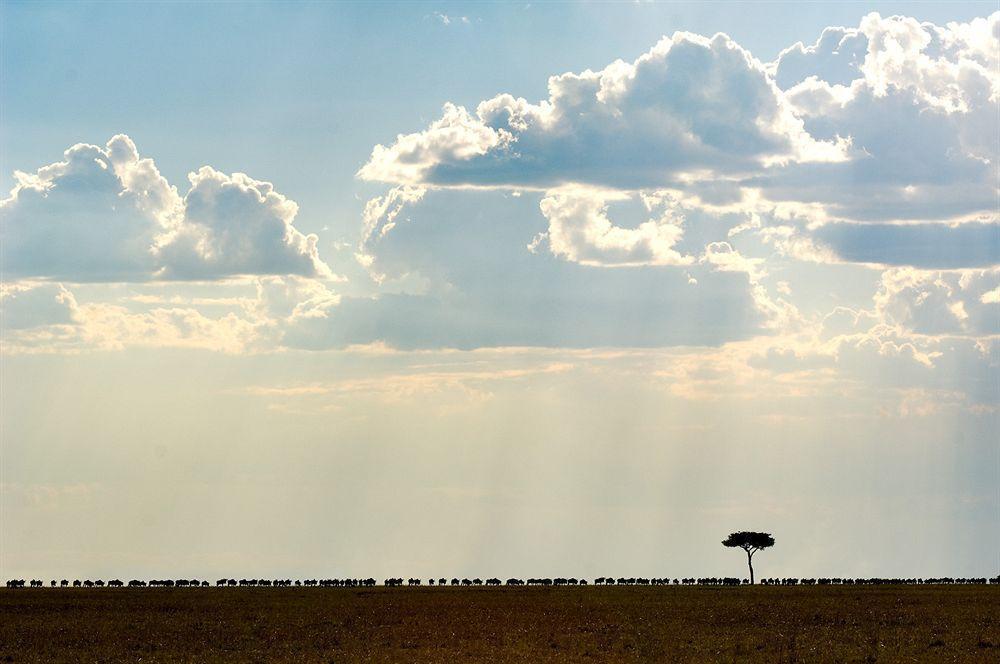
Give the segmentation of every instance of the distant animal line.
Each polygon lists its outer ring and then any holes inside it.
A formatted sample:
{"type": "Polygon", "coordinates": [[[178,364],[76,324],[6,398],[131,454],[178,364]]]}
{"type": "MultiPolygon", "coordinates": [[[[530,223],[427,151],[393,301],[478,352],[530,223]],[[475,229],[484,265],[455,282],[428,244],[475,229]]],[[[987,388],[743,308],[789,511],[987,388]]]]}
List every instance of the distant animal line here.
{"type": "MultiPolygon", "coordinates": [[[[337,588],[368,588],[380,585],[387,588],[408,587],[501,587],[540,586],[544,587],[587,586],[750,586],[750,580],[731,577],[672,578],[614,577],[597,577],[591,582],[582,578],[510,578],[503,582],[495,577],[484,580],[480,578],[430,578],[425,586],[420,578],[389,577],[380,584],[373,578],[363,578],[290,580],[292,579],[243,579],[223,578],[216,581],[213,587],[266,588],[310,587],[337,588]]],[[[882,578],[765,578],[759,582],[764,586],[889,585],[1000,585],[1000,575],[992,577],[882,578]]],[[[208,580],[178,579],[131,580],[126,583],[120,580],[51,580],[48,586],[41,580],[14,579],[6,581],[6,588],[88,588],[208,588],[213,586],[208,580]]]]}
{"type": "MultiPolygon", "coordinates": [[[[722,577],[680,578],[610,577],[596,577],[591,584],[587,579],[571,577],[508,579],[504,582],[494,576],[484,581],[480,578],[429,578],[426,586],[447,587],[589,586],[735,586],[754,585],[753,555],[759,551],[773,546],[776,539],[769,533],[750,531],[733,532],[722,543],[725,547],[742,549],[746,552],[750,578],[722,577]]],[[[1000,585],[1000,575],[992,578],[838,578],[768,578],[761,580],[760,585],[770,586],[883,585],[953,584],[968,585],[1000,585]]],[[[297,580],[285,579],[245,579],[222,578],[215,581],[215,587],[261,587],[270,588],[303,587],[364,588],[378,585],[375,578],[338,578],[297,580]]],[[[127,588],[163,588],[210,587],[208,580],[188,579],[173,579],[144,581],[132,579],[127,583],[127,588]]],[[[120,588],[126,585],[116,578],[110,581],[73,580],[73,588],[120,588]]],[[[382,587],[419,587],[423,585],[422,578],[389,577],[383,580],[382,587]]],[[[7,581],[6,588],[24,588],[25,579],[7,581]]],[[[46,586],[42,580],[32,579],[28,587],[39,588],[46,586]]],[[[70,582],[64,578],[58,584],[60,588],[70,587],[70,582]]],[[[57,587],[57,582],[52,580],[49,587],[57,587]]]]}

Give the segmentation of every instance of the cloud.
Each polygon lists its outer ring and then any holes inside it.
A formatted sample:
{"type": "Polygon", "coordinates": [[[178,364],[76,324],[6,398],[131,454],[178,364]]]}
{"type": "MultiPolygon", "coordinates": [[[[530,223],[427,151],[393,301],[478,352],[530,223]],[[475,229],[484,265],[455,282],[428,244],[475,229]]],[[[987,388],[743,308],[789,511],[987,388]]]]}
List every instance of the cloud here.
{"type": "Polygon", "coordinates": [[[3,240],[4,272],[13,277],[37,277],[89,281],[146,279],[157,270],[155,252],[164,236],[180,223],[181,199],[148,159],[139,159],[132,143],[125,135],[112,137],[105,147],[81,144],[73,146],[64,153],[64,160],[42,167],[32,174],[14,172],[17,183],[10,196],[0,203],[0,230],[3,240]]]}
{"type": "Polygon", "coordinates": [[[209,285],[216,297],[205,297],[176,294],[177,282],[152,285],[154,292],[111,297],[109,291],[120,293],[121,287],[105,284],[89,286],[94,296],[88,297],[72,292],[61,283],[26,281],[5,283],[0,291],[0,320],[3,330],[3,351],[10,353],[50,353],[137,348],[191,348],[227,353],[268,352],[285,348],[285,334],[310,321],[325,319],[340,302],[340,296],[329,289],[322,280],[294,276],[267,277],[209,285]]]}
{"type": "Polygon", "coordinates": [[[358,174],[363,179],[399,184],[449,186],[494,186],[548,188],[571,183],[626,189],[661,186],[687,174],[698,173],[697,179],[711,179],[715,174],[755,172],[765,163],[842,159],[844,146],[838,141],[814,141],[758,60],[722,33],[710,39],[689,33],[674,33],[633,62],[616,61],[598,72],[567,73],[549,78],[549,98],[536,105],[504,93],[480,103],[474,113],[454,104],[445,104],[443,115],[422,132],[400,135],[390,146],[378,145],[358,174]]]}
{"type": "Polygon", "coordinates": [[[419,202],[427,191],[423,188],[408,186],[393,187],[388,193],[383,196],[370,199],[366,204],[363,214],[363,224],[356,258],[364,267],[370,267],[374,261],[373,247],[396,226],[396,219],[403,210],[405,206],[419,202]]]}
{"type": "Polygon", "coordinates": [[[462,24],[466,25],[470,24],[470,19],[466,16],[458,16],[450,15],[440,12],[433,12],[433,17],[437,19],[442,25],[447,26],[454,24],[462,24]]]}
{"type": "Polygon", "coordinates": [[[726,240],[707,243],[700,261],[713,267],[716,271],[745,273],[750,297],[763,319],[763,324],[766,328],[788,332],[802,324],[802,317],[797,308],[785,298],[772,296],[761,280],[767,275],[763,259],[745,257],[726,240]]]}
{"type": "Polygon", "coordinates": [[[13,331],[44,326],[58,326],[71,325],[73,321],[73,312],[76,308],[76,302],[71,292],[60,284],[43,283],[7,282],[0,285],[0,320],[5,331],[13,331]]]}
{"type": "Polygon", "coordinates": [[[788,164],[745,182],[749,186],[760,186],[765,197],[773,201],[795,201],[823,204],[828,218],[873,222],[924,220],[935,221],[996,220],[996,170],[1000,128],[995,120],[1000,93],[996,42],[1000,17],[1000,11],[988,17],[941,27],[898,16],[883,18],[877,14],[866,15],[857,30],[843,32],[852,45],[844,50],[834,43],[837,32],[825,32],[811,57],[805,60],[797,48],[784,52],[773,68],[780,80],[787,57],[800,71],[785,81],[805,78],[784,92],[809,133],[820,140],[841,136],[851,139],[851,159],[835,164],[788,164]],[[829,81],[831,58],[840,64],[833,68],[842,73],[848,59],[856,75],[851,81],[835,73],[829,81]],[[868,44],[863,61],[858,65],[860,43],[868,44]]]}
{"type": "MultiPolygon", "coordinates": [[[[688,237],[688,223],[680,235],[680,212],[669,203],[648,208],[635,197],[608,196],[604,231],[586,227],[601,217],[601,194],[582,188],[576,191],[530,192],[515,198],[496,191],[428,191],[419,204],[405,210],[410,220],[379,239],[376,259],[369,269],[383,275],[407,275],[421,287],[393,293],[380,286],[376,295],[346,294],[325,320],[304,321],[284,338],[313,349],[381,341],[398,348],[474,348],[504,345],[559,347],[697,344],[714,345],[760,332],[764,321],[744,272],[718,270],[713,264],[697,262],[706,241],[698,237],[705,224],[688,237]],[[547,234],[532,253],[524,246],[541,231],[547,234]],[[538,212],[545,198],[550,199],[551,222],[538,212]],[[557,241],[550,245],[549,232],[557,241]]],[[[724,237],[728,224],[720,224],[716,232],[724,237]]]]}
{"type": "Polygon", "coordinates": [[[531,357],[527,366],[483,366],[486,361],[463,364],[416,365],[404,372],[362,377],[343,378],[332,382],[283,385],[252,386],[245,389],[246,394],[269,399],[272,407],[288,412],[332,410],[352,399],[375,399],[386,403],[428,399],[432,408],[450,410],[462,401],[482,402],[492,397],[492,390],[498,382],[523,382],[541,376],[563,374],[574,369],[574,363],[563,361],[546,361],[531,357]]]}
{"type": "Polygon", "coordinates": [[[908,268],[898,268],[884,271],[879,290],[875,296],[876,312],[907,330],[923,335],[956,335],[983,336],[1000,334],[1000,320],[989,303],[990,293],[1000,285],[1000,270],[924,271],[908,268]]]}
{"type": "Polygon", "coordinates": [[[241,353],[249,349],[257,338],[257,323],[233,313],[212,319],[195,308],[169,307],[157,307],[145,312],[133,313],[124,307],[103,303],[90,303],[79,306],[75,314],[79,327],[81,346],[106,350],[119,350],[136,347],[161,348],[165,347],[201,349],[227,353],[241,353]]]}
{"type": "Polygon", "coordinates": [[[184,199],[184,224],[159,251],[164,267],[161,277],[167,278],[216,278],[235,275],[262,274],[290,274],[308,276],[330,276],[329,268],[319,259],[317,247],[318,236],[301,234],[292,224],[299,206],[274,190],[270,183],[255,180],[240,172],[229,176],[206,166],[189,175],[191,187],[184,199]]]}
{"type": "Polygon", "coordinates": [[[776,83],[781,89],[786,90],[812,76],[835,85],[849,85],[853,81],[862,77],[861,69],[868,51],[868,36],[856,28],[829,27],[824,29],[818,40],[812,45],[807,47],[800,41],[780,53],[778,59],[768,67],[772,73],[776,83]]]}
{"type": "Polygon", "coordinates": [[[539,204],[543,215],[548,221],[548,231],[533,242],[536,248],[544,238],[553,254],[570,261],[593,266],[690,265],[695,259],[678,252],[675,246],[683,235],[682,218],[673,217],[668,210],[658,219],[650,219],[633,228],[625,228],[614,225],[608,216],[607,203],[611,201],[627,198],[617,193],[587,189],[565,189],[549,191],[539,204]]]}
{"type": "Polygon", "coordinates": [[[331,290],[320,280],[291,276],[262,278],[255,280],[256,296],[250,306],[250,313],[276,330],[279,342],[283,340],[284,334],[301,322],[327,318],[332,309],[340,304],[341,296],[331,290]]]}
{"type": "Polygon", "coordinates": [[[914,91],[921,102],[945,111],[968,111],[982,93],[996,101],[1000,92],[1000,85],[996,73],[1000,58],[996,44],[1000,22],[1000,11],[987,17],[974,19],[966,23],[953,22],[944,27],[903,16],[882,17],[877,13],[870,13],[861,20],[858,28],[831,27],[824,30],[815,44],[807,48],[800,42],[782,51],[776,61],[767,65],[781,89],[787,90],[812,77],[836,87],[850,87],[855,80],[862,80],[880,97],[885,96],[891,88],[914,91]]]}
{"type": "Polygon", "coordinates": [[[792,164],[746,180],[744,186],[759,187],[767,200],[819,204],[827,218],[868,222],[888,222],[905,220],[960,221],[969,218],[979,220],[994,218],[995,187],[993,182],[996,147],[983,144],[986,137],[997,134],[996,124],[986,118],[996,110],[992,102],[969,112],[948,113],[923,103],[912,90],[890,89],[882,96],[859,80],[845,94],[813,79],[789,91],[788,96],[797,105],[810,131],[817,135],[845,135],[851,137],[852,160],[838,164],[792,164]]]}
{"type": "Polygon", "coordinates": [[[965,24],[952,23],[943,28],[911,18],[895,16],[884,20],[878,13],[869,14],[862,21],[859,29],[868,36],[870,45],[861,70],[877,95],[884,96],[890,87],[913,90],[921,101],[948,112],[968,112],[973,105],[980,103],[982,94],[996,102],[1000,94],[1000,82],[996,73],[1000,58],[996,45],[1000,12],[996,12],[988,18],[979,18],[965,24]]]}
{"type": "Polygon", "coordinates": [[[17,185],[0,205],[5,270],[11,277],[55,279],[75,282],[98,281],[142,281],[156,279],[216,279],[240,275],[289,274],[318,277],[333,276],[318,256],[316,235],[304,235],[293,226],[297,205],[276,191],[270,183],[257,181],[243,174],[226,175],[206,166],[189,175],[190,188],[183,199],[159,172],[151,158],[141,158],[131,138],[118,134],[103,147],[79,144],[64,152],[64,160],[41,168],[32,174],[16,172],[17,185]]]}
{"type": "Polygon", "coordinates": [[[905,266],[933,269],[987,267],[1000,264],[1000,223],[968,223],[952,227],[930,223],[901,225],[834,223],[822,226],[814,232],[815,239],[833,251],[840,260],[884,265],[905,266]]]}

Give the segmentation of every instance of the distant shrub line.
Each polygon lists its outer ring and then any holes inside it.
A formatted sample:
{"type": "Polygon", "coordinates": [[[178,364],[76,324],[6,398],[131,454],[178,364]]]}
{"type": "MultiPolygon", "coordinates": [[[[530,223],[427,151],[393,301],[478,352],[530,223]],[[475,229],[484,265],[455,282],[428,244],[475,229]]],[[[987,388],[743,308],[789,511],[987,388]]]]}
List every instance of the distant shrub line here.
{"type": "MultiPolygon", "coordinates": [[[[435,587],[508,586],[681,586],[736,586],[749,585],[749,580],[732,577],[676,578],[598,577],[591,583],[584,579],[560,578],[510,578],[503,582],[498,578],[428,579],[427,586],[435,587]]],[[[984,577],[899,578],[766,578],[759,582],[764,586],[862,585],[1000,585],[1000,576],[989,578],[984,577]]],[[[7,580],[6,588],[72,587],[77,588],[158,588],[211,587],[210,581],[194,579],[131,580],[126,583],[116,579],[108,581],[98,580],[50,581],[47,587],[43,580],[7,580]]],[[[301,580],[279,579],[240,579],[222,578],[213,583],[215,587],[334,587],[347,588],[374,587],[379,585],[374,578],[358,579],[313,579],[301,580]]],[[[411,587],[424,585],[420,578],[386,578],[381,585],[385,587],[411,587]]]]}

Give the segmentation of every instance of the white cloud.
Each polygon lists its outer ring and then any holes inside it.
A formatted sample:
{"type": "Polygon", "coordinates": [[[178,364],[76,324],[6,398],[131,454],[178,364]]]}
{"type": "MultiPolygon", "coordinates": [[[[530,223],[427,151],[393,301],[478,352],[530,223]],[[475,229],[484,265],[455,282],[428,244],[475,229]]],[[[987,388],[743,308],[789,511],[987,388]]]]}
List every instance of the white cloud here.
{"type": "Polygon", "coordinates": [[[164,266],[161,276],[168,278],[214,278],[236,275],[261,274],[291,274],[307,276],[332,276],[327,266],[318,258],[317,235],[304,235],[292,225],[299,206],[276,191],[271,183],[255,180],[242,173],[227,175],[206,166],[189,175],[191,187],[184,199],[184,223],[159,251],[164,266]]]}
{"type": "MultiPolygon", "coordinates": [[[[629,198],[618,193],[591,189],[573,188],[549,191],[540,203],[542,214],[548,221],[548,230],[544,237],[552,254],[584,265],[601,266],[674,265],[690,265],[695,259],[680,252],[674,247],[683,235],[683,217],[676,216],[668,209],[659,219],[650,219],[633,228],[625,228],[614,225],[608,216],[608,202],[629,198]]],[[[533,243],[537,249],[542,239],[540,235],[533,243]]]]}
{"type": "Polygon", "coordinates": [[[172,348],[193,348],[228,353],[240,353],[246,351],[256,342],[258,324],[234,313],[217,318],[211,318],[192,308],[154,308],[146,312],[134,313],[124,307],[103,303],[87,303],[79,306],[75,314],[80,335],[79,342],[85,347],[109,350],[119,350],[132,347],[172,348]]]}
{"type": "Polygon", "coordinates": [[[5,269],[8,275],[76,281],[140,281],[154,279],[214,279],[238,275],[267,274],[297,274],[307,276],[333,276],[318,256],[316,235],[304,235],[292,225],[298,207],[268,184],[239,173],[228,176],[206,166],[189,176],[191,187],[183,199],[158,171],[152,159],[142,158],[130,138],[117,134],[103,147],[79,144],[66,151],[64,160],[41,168],[33,174],[16,173],[18,184],[0,205],[5,269]]]}
{"type": "Polygon", "coordinates": [[[442,25],[447,26],[454,24],[470,25],[470,21],[469,17],[462,15],[458,16],[450,15],[440,12],[434,12],[433,15],[442,25]]]}
{"type": "Polygon", "coordinates": [[[728,242],[724,241],[710,242],[705,248],[705,253],[700,260],[711,265],[717,270],[731,272],[745,272],[756,282],[763,274],[761,266],[764,260],[745,257],[728,242]]]}
{"type": "Polygon", "coordinates": [[[764,164],[791,161],[835,160],[843,158],[843,145],[837,141],[814,141],[758,60],[722,33],[710,39],[689,33],[674,33],[633,62],[616,61],[598,72],[567,73],[549,78],[549,98],[537,104],[505,94],[481,102],[474,114],[459,106],[447,103],[442,117],[423,131],[399,136],[390,146],[376,145],[367,164],[357,173],[364,179],[401,184],[447,186],[493,186],[546,188],[572,182],[627,189],[664,185],[683,174],[699,173],[698,179],[711,179],[716,172],[757,172],[764,164]]]}
{"type": "Polygon", "coordinates": [[[914,91],[921,101],[947,112],[968,112],[973,105],[981,104],[983,95],[995,102],[1000,94],[1000,77],[997,72],[1000,61],[997,45],[997,27],[1000,22],[1000,11],[990,17],[977,19],[967,24],[953,23],[944,28],[910,18],[897,16],[884,19],[877,13],[870,14],[861,21],[860,30],[868,36],[869,49],[861,69],[868,83],[878,96],[884,96],[890,86],[914,91]]]}
{"type": "MultiPolygon", "coordinates": [[[[823,204],[829,217],[867,222],[922,220],[943,221],[996,220],[995,202],[998,129],[996,118],[1000,86],[996,35],[1000,21],[999,13],[964,24],[952,23],[943,28],[904,17],[866,16],[853,34],[851,46],[842,52],[826,32],[816,47],[824,52],[812,59],[813,72],[804,69],[789,80],[812,74],[785,92],[808,130],[816,139],[851,138],[851,160],[838,164],[792,164],[755,180],[768,199],[823,204]],[[838,61],[840,70],[849,59],[857,71],[852,81],[835,75],[828,81],[830,57],[838,61]],[[867,44],[863,62],[858,66],[858,44],[867,44]]],[[[799,50],[792,48],[773,65],[780,79],[786,57],[799,58],[799,50]]]]}
{"type": "Polygon", "coordinates": [[[0,202],[0,232],[3,238],[4,265],[7,275],[96,280],[123,280],[148,278],[157,268],[155,252],[164,236],[180,223],[180,198],[148,159],[139,159],[132,143],[125,135],[112,137],[105,147],[81,144],[73,146],[64,153],[64,160],[42,167],[32,174],[15,172],[17,184],[8,198],[0,202]]]}
{"type": "Polygon", "coordinates": [[[997,74],[1000,55],[997,45],[1000,11],[988,17],[977,18],[967,23],[952,22],[943,27],[904,16],[881,17],[877,12],[865,16],[857,28],[832,27],[825,29],[815,44],[806,47],[800,42],[783,51],[775,62],[768,65],[780,87],[786,90],[813,77],[845,92],[855,80],[861,80],[881,98],[892,88],[913,91],[919,101],[947,112],[958,111],[967,112],[984,93],[995,102],[1000,94],[1000,78],[997,74]]]}

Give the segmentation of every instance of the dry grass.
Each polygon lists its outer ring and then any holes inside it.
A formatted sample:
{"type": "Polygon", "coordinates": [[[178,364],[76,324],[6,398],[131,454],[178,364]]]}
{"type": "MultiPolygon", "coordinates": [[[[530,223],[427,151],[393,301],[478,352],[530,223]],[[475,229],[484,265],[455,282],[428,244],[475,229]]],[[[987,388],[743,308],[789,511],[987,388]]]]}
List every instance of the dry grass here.
{"type": "Polygon", "coordinates": [[[712,588],[658,587],[279,589],[198,589],[112,590],[48,589],[0,590],[0,662],[129,661],[461,662],[657,661],[662,662],[885,662],[1000,661],[1000,587],[885,586],[881,587],[796,587],[712,588]]]}

